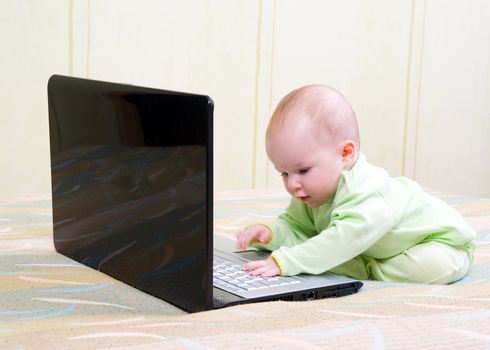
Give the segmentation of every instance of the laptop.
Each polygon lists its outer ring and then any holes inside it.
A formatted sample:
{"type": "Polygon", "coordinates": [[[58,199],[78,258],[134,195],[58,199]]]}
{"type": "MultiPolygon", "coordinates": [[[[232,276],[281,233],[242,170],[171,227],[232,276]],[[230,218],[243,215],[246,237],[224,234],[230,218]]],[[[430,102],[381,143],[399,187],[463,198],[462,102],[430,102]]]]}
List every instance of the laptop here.
{"type": "Polygon", "coordinates": [[[195,312],[244,303],[278,300],[304,300],[347,295],[357,292],[363,284],[358,281],[328,273],[316,276],[302,275],[291,277],[253,278],[239,268],[246,261],[266,258],[268,253],[254,250],[235,252],[233,240],[213,234],[213,101],[209,96],[55,75],[48,80],[48,92],[54,246],[57,252],[190,312],[195,312]]]}

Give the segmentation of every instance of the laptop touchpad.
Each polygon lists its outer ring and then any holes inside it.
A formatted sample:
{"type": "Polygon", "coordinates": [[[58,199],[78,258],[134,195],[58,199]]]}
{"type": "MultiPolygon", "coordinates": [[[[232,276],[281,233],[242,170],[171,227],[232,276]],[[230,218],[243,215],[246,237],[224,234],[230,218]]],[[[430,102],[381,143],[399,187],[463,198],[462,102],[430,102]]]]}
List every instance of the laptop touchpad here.
{"type": "Polygon", "coordinates": [[[251,260],[262,260],[267,258],[270,254],[271,253],[266,251],[252,250],[247,250],[245,251],[238,251],[233,254],[235,254],[240,257],[244,259],[251,260]]]}

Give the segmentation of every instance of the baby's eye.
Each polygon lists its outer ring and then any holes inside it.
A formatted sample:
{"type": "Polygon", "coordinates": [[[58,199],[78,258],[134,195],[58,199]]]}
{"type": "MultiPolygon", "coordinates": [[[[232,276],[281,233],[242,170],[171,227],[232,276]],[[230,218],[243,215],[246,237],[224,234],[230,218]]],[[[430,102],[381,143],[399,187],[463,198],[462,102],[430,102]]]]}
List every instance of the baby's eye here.
{"type": "Polygon", "coordinates": [[[304,168],[302,169],[301,169],[297,172],[302,175],[308,173],[308,171],[312,168],[304,168]]]}
{"type": "Polygon", "coordinates": [[[280,175],[282,177],[287,177],[288,175],[288,173],[286,172],[281,172],[280,175]]]}

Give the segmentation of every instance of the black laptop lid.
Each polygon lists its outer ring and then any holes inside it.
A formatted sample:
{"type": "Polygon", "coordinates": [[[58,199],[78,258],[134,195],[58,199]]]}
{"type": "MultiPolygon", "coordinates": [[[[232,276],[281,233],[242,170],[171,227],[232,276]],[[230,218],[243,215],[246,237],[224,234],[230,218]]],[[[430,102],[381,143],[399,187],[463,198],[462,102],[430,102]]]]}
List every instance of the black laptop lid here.
{"type": "Polygon", "coordinates": [[[55,75],[49,80],[48,91],[53,213],[54,243],[57,251],[71,258],[189,311],[198,311],[212,308],[212,130],[213,101],[207,96],[181,93],[55,75]]]}

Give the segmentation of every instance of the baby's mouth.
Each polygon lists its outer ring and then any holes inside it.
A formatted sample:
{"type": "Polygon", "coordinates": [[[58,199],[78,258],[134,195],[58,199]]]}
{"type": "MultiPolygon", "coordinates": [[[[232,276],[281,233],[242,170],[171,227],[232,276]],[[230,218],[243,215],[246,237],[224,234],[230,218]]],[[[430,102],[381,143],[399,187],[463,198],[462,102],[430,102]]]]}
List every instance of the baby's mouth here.
{"type": "Polygon", "coordinates": [[[309,196],[300,196],[296,198],[298,198],[298,199],[304,202],[305,202],[311,197],[309,196]]]}

